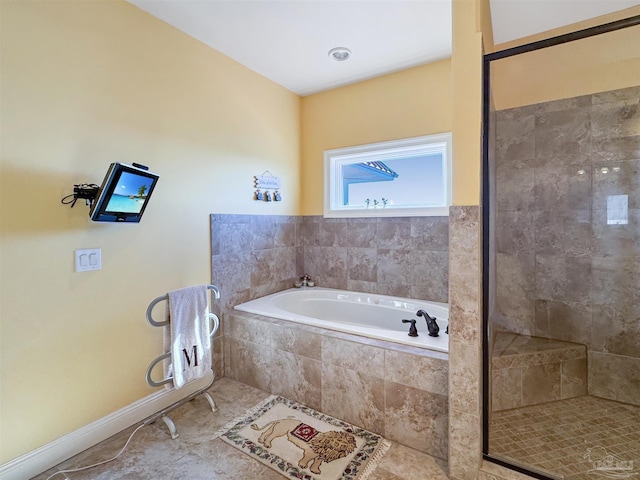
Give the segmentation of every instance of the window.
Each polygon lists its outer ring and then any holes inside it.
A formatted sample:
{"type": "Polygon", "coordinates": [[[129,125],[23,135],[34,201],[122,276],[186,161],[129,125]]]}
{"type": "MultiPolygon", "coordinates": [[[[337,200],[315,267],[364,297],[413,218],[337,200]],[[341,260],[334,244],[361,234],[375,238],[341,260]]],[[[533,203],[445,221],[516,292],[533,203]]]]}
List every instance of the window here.
{"type": "Polygon", "coordinates": [[[451,133],[440,134],[324,151],[325,177],[325,197],[324,216],[330,218],[343,217],[414,216],[447,216],[451,200],[451,133]]]}
{"type": "Polygon", "coordinates": [[[607,197],[607,225],[628,225],[628,195],[611,195],[607,197]]]}

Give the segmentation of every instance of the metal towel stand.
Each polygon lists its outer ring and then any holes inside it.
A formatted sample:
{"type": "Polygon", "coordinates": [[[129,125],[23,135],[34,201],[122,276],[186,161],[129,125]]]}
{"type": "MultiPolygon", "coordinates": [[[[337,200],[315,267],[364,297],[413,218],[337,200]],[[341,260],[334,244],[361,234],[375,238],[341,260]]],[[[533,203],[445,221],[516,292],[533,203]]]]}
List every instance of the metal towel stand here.
{"type": "MultiPolygon", "coordinates": [[[[161,417],[169,429],[172,439],[176,439],[179,435],[176,427],[174,423],[167,415],[172,410],[186,403],[199,395],[203,395],[207,400],[213,413],[217,411],[217,407],[214,400],[207,391],[212,385],[215,379],[215,370],[212,369],[212,379],[208,385],[189,395],[158,412],[145,421],[145,423],[151,423],[161,417]]],[[[154,367],[162,361],[171,358],[171,351],[160,355],[151,362],[146,372],[146,380],[149,385],[153,387],[158,387],[169,383],[173,381],[173,375],[157,382],[151,378],[151,373],[154,367]]],[[[158,322],[152,318],[152,310],[158,303],[168,300],[168,295],[166,294],[154,299],[149,305],[146,312],[146,318],[152,326],[159,327],[168,327],[170,322],[169,320],[158,322]]],[[[211,339],[218,329],[220,323],[218,317],[213,313],[209,313],[208,317],[212,322],[212,329],[210,335],[211,339]]],[[[207,289],[212,291],[216,300],[220,300],[220,293],[218,288],[214,285],[207,285],[207,289]]]]}

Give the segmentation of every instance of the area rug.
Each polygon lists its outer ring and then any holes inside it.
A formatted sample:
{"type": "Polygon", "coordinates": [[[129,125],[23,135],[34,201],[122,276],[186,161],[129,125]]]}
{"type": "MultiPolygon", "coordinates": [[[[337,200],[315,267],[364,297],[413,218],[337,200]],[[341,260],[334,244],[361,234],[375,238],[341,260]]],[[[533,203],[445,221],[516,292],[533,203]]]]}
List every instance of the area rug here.
{"type": "Polygon", "coordinates": [[[219,438],[286,477],[307,480],[365,480],[390,446],[389,442],[378,435],[329,416],[280,396],[272,396],[251,409],[243,416],[226,425],[212,438],[219,438]]]}

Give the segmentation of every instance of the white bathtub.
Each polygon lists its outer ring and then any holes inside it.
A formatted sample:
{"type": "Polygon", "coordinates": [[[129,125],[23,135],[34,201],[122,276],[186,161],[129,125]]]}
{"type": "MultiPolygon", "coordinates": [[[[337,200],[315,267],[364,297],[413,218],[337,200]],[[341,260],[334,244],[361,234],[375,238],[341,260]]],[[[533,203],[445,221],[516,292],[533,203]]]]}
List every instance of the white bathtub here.
{"type": "Polygon", "coordinates": [[[314,287],[312,288],[295,288],[256,299],[236,306],[236,310],[354,334],[448,353],[448,336],[445,332],[448,325],[448,304],[444,303],[397,298],[388,296],[314,287]],[[415,315],[419,309],[423,309],[431,316],[436,318],[440,330],[438,338],[429,336],[425,319],[415,315]],[[410,324],[402,323],[402,319],[415,319],[418,333],[417,337],[408,336],[410,324]]]}

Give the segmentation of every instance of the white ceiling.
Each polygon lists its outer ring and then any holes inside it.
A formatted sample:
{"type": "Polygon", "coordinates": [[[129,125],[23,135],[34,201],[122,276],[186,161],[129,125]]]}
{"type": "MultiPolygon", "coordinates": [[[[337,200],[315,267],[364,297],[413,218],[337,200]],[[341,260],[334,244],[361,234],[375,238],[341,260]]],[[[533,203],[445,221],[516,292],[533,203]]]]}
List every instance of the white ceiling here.
{"type": "MultiPolygon", "coordinates": [[[[446,58],[451,55],[451,0],[127,0],[131,3],[299,95],[307,95],[446,58]],[[352,52],[352,57],[343,63],[329,59],[328,52],[335,47],[348,47],[352,52]]],[[[495,44],[501,43],[640,4],[640,0],[490,0],[495,44]]]]}

